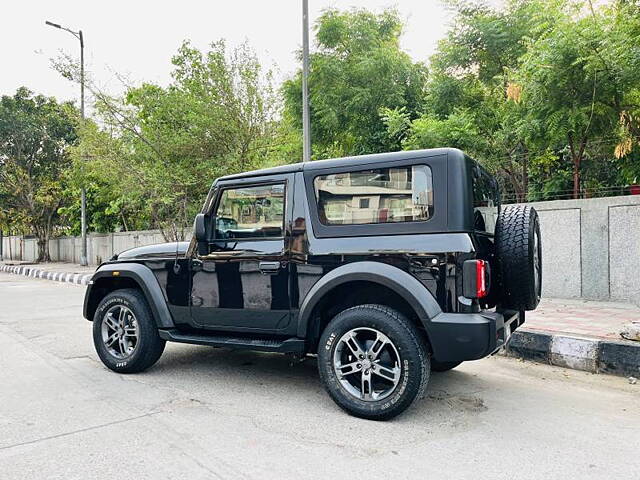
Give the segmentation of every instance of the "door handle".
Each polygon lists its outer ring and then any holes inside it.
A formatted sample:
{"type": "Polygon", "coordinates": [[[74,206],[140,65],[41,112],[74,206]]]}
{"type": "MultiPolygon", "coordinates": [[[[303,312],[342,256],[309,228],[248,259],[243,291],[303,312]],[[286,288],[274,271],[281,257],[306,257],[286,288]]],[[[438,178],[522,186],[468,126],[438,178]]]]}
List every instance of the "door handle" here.
{"type": "Polygon", "coordinates": [[[206,259],[210,259],[214,260],[219,259],[225,259],[230,258],[237,257],[245,253],[244,251],[240,250],[232,250],[228,251],[214,251],[207,255],[200,258],[206,259]]]}
{"type": "Polygon", "coordinates": [[[259,262],[259,268],[260,270],[263,274],[276,273],[279,271],[280,267],[280,262],[278,261],[263,261],[259,262]]]}

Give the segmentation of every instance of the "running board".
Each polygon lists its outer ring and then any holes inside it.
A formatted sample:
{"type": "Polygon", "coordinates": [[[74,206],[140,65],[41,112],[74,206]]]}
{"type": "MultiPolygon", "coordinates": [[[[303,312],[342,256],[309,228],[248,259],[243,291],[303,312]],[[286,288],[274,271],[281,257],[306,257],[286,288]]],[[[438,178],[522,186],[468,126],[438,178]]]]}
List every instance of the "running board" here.
{"type": "Polygon", "coordinates": [[[296,337],[283,340],[270,339],[248,338],[214,335],[205,335],[194,333],[185,333],[175,329],[168,330],[159,330],[159,334],[162,339],[173,342],[202,345],[235,349],[242,349],[269,352],[290,353],[303,353],[305,350],[305,341],[296,337]]]}

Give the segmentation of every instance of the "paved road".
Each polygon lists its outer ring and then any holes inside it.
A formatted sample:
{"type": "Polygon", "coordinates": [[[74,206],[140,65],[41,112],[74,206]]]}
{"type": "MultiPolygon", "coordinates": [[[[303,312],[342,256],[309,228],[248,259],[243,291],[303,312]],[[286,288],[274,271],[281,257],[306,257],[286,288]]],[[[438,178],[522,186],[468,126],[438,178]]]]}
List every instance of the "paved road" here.
{"type": "Polygon", "coordinates": [[[348,417],[335,406],[321,388],[313,360],[292,366],[284,356],[226,351],[195,346],[169,345],[161,361],[148,373],[125,376],[109,372],[99,362],[90,341],[91,324],[81,318],[82,287],[0,274],[0,479],[115,478],[147,479],[354,478],[507,478],[511,479],[588,478],[640,478],[640,414],[640,385],[631,385],[623,378],[595,375],[501,358],[487,358],[432,377],[427,397],[393,422],[380,423],[348,417]]]}

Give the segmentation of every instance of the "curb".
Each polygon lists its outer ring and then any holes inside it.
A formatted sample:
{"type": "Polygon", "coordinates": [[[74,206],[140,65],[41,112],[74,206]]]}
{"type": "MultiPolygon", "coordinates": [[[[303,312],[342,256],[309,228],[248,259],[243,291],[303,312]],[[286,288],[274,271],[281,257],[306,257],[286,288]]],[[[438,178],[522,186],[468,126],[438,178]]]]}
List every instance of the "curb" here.
{"type": "Polygon", "coordinates": [[[94,273],[88,274],[72,273],[47,271],[32,267],[0,265],[0,272],[10,273],[29,277],[56,281],[65,283],[69,283],[79,285],[87,285],[94,273]]]}
{"type": "Polygon", "coordinates": [[[514,332],[506,346],[505,355],[563,367],[595,373],[605,373],[618,375],[640,377],[640,342],[636,342],[621,340],[605,340],[575,336],[567,334],[552,334],[539,331],[530,331],[526,330],[514,332]]]}

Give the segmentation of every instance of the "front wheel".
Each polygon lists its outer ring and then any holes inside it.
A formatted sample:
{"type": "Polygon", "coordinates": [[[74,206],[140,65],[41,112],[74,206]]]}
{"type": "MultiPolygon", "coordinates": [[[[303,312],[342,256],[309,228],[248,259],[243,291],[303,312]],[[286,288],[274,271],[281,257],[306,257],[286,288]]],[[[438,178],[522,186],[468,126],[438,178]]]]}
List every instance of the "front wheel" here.
{"type": "Polygon", "coordinates": [[[108,368],[119,373],[135,373],[145,370],[157,362],[165,348],[165,341],[160,338],[150,309],[145,298],[139,290],[133,289],[123,289],[112,292],[101,301],[94,315],[93,324],[93,335],[94,345],[101,360],[108,368]]]}
{"type": "Polygon", "coordinates": [[[385,306],[371,304],[353,307],[342,312],[332,319],[321,336],[318,351],[318,366],[321,380],[332,399],[343,409],[354,416],[376,420],[385,420],[396,416],[409,407],[416,397],[421,397],[429,379],[430,362],[425,343],[414,325],[398,312],[385,306]]]}

